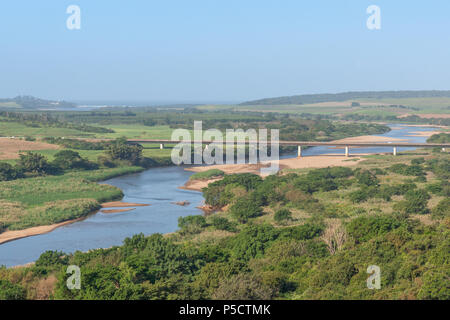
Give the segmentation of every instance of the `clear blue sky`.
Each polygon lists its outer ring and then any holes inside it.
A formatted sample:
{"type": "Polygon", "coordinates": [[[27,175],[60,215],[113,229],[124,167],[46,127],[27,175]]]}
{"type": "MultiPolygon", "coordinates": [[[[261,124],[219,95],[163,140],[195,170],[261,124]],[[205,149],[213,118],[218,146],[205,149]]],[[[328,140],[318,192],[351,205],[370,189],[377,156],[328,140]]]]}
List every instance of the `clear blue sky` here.
{"type": "Polygon", "coordinates": [[[158,1],[66,0],[16,0],[0,2],[0,97],[10,97],[20,94],[29,94],[45,98],[85,100],[126,100],[206,102],[237,101],[295,94],[368,90],[437,89],[450,89],[450,1],[382,0],[327,0],[310,1],[290,0],[162,0],[158,1]],[[381,9],[381,30],[375,31],[366,29],[366,7],[376,3],[381,9]],[[71,3],[81,7],[81,30],[71,31],[66,28],[66,9],[71,3]]]}

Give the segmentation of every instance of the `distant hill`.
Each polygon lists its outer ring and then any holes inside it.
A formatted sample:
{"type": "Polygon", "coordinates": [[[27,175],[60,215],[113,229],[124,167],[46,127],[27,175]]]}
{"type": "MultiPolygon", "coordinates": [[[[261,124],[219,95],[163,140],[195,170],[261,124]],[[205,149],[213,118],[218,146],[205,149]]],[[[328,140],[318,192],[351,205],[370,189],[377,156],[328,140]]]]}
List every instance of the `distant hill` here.
{"type": "Polygon", "coordinates": [[[14,98],[10,99],[0,99],[0,107],[22,108],[27,109],[46,109],[67,108],[72,108],[77,106],[76,104],[69,102],[65,101],[61,101],[47,100],[34,97],[32,96],[24,95],[22,96],[18,96],[14,98]]]}
{"type": "Polygon", "coordinates": [[[410,98],[422,98],[445,97],[450,97],[450,90],[444,91],[432,90],[434,91],[384,91],[348,92],[333,94],[310,94],[290,96],[270,98],[244,102],[239,105],[268,105],[309,104],[325,102],[340,102],[355,99],[365,99],[410,98]]]}

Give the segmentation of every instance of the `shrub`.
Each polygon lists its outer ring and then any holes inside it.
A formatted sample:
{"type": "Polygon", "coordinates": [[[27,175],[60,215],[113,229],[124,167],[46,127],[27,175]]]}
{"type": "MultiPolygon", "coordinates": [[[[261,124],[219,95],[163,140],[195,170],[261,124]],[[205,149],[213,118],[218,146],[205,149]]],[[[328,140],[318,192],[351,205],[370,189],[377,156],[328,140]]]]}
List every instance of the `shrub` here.
{"type": "Polygon", "coordinates": [[[450,198],[446,198],[442,200],[432,209],[432,218],[435,219],[439,219],[443,218],[448,217],[450,216],[450,198]]]}
{"type": "Polygon", "coordinates": [[[48,162],[46,157],[42,155],[37,153],[28,152],[25,154],[20,154],[20,158],[18,161],[18,167],[22,169],[25,172],[36,174],[41,174],[50,173],[53,169],[48,162]]]}
{"type": "Polygon", "coordinates": [[[233,232],[237,231],[236,230],[236,228],[234,224],[227,219],[223,217],[221,217],[213,216],[211,220],[211,224],[215,229],[219,230],[223,230],[233,232]]]}
{"type": "Polygon", "coordinates": [[[355,239],[357,243],[367,241],[379,235],[385,234],[390,231],[400,227],[402,225],[401,221],[397,218],[392,216],[382,215],[376,216],[364,216],[358,217],[350,221],[347,226],[347,232],[355,239]]]}
{"type": "Polygon", "coordinates": [[[124,139],[118,139],[109,146],[106,152],[109,157],[113,160],[121,160],[128,161],[133,164],[138,164],[142,159],[142,153],[143,147],[140,145],[128,145],[124,139]]]}
{"type": "Polygon", "coordinates": [[[249,198],[245,197],[237,200],[230,208],[230,212],[238,221],[242,223],[246,223],[250,219],[261,215],[263,211],[261,207],[249,198]]]}
{"type": "Polygon", "coordinates": [[[372,172],[367,170],[362,170],[364,171],[360,171],[356,176],[358,184],[365,186],[378,186],[379,182],[379,181],[376,177],[372,172]]]}
{"type": "Polygon", "coordinates": [[[89,170],[98,168],[98,165],[88,161],[88,160],[81,157],[79,153],[71,150],[62,150],[55,154],[53,164],[55,166],[65,170],[68,169],[84,169],[89,170]]]}
{"type": "Polygon", "coordinates": [[[324,226],[316,223],[312,224],[313,223],[305,223],[304,225],[288,228],[283,229],[280,234],[280,238],[286,239],[284,238],[299,240],[307,240],[312,239],[321,235],[324,229],[324,226]]]}
{"type": "Polygon", "coordinates": [[[189,233],[195,233],[200,232],[202,228],[206,227],[206,218],[200,215],[191,215],[189,216],[183,217],[179,217],[178,220],[178,227],[183,231],[189,233]]]}
{"type": "Polygon", "coordinates": [[[405,195],[405,200],[399,202],[393,206],[394,210],[398,210],[400,213],[407,214],[424,214],[428,213],[427,203],[430,198],[429,194],[423,189],[413,190],[408,191],[405,195]]]}
{"type": "Polygon", "coordinates": [[[0,278],[0,300],[24,300],[26,297],[26,293],[25,289],[21,286],[16,284],[14,284],[7,280],[1,280],[0,278]]]}
{"type": "Polygon", "coordinates": [[[21,171],[7,163],[0,162],[0,181],[5,181],[14,180],[21,177],[22,176],[21,171]]]}
{"type": "Polygon", "coordinates": [[[40,267],[49,267],[57,265],[62,265],[67,264],[68,260],[67,256],[62,252],[56,251],[49,251],[51,250],[43,252],[35,263],[35,266],[40,267]]]}
{"type": "Polygon", "coordinates": [[[283,221],[291,220],[292,218],[292,213],[287,209],[281,209],[277,211],[276,211],[274,216],[274,220],[278,223],[285,222],[283,221]]]}

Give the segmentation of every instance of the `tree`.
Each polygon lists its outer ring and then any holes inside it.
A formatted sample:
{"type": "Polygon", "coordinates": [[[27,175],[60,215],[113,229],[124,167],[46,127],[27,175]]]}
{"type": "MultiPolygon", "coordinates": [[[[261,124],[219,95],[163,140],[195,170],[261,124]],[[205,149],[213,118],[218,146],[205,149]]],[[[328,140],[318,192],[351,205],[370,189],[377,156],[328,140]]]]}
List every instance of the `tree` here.
{"type": "Polygon", "coordinates": [[[93,169],[97,167],[94,163],[89,162],[88,160],[81,157],[79,153],[71,150],[62,150],[55,154],[53,164],[58,167],[65,170],[70,169],[93,169]]]}
{"type": "Polygon", "coordinates": [[[42,155],[37,153],[28,152],[25,154],[20,154],[20,158],[17,165],[25,172],[36,174],[43,174],[50,173],[53,169],[48,162],[46,157],[42,155]]]}
{"type": "Polygon", "coordinates": [[[0,165],[0,181],[5,181],[14,180],[21,177],[21,172],[12,166],[10,164],[1,162],[0,165]]]}
{"type": "Polygon", "coordinates": [[[110,145],[106,152],[112,160],[124,160],[129,161],[133,164],[138,164],[142,159],[142,152],[143,148],[140,144],[135,145],[131,145],[127,144],[125,139],[119,138],[114,143],[110,145]]]}
{"type": "Polygon", "coordinates": [[[230,212],[238,221],[242,223],[246,223],[250,219],[259,216],[263,213],[262,208],[248,197],[244,197],[237,200],[230,208],[230,212]]]}

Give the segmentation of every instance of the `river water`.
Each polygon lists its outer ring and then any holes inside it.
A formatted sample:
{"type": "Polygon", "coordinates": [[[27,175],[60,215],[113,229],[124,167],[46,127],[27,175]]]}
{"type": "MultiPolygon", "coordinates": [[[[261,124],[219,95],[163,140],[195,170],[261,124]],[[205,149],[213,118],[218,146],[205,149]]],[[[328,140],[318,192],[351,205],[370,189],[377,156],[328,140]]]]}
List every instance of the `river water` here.
{"type": "MultiPolygon", "coordinates": [[[[12,266],[25,264],[36,260],[45,250],[57,250],[69,253],[99,248],[105,248],[122,244],[123,239],[141,233],[148,235],[155,233],[165,233],[177,231],[177,217],[203,213],[196,207],[202,204],[203,198],[200,192],[179,189],[189,178],[192,173],[185,170],[181,167],[163,167],[150,169],[140,173],[115,178],[102,182],[119,187],[124,192],[124,202],[151,204],[147,207],[136,207],[134,211],[110,214],[97,213],[81,221],[58,228],[49,233],[20,239],[6,243],[0,245],[0,265],[12,266]],[[190,201],[189,205],[183,207],[172,203],[178,201],[190,201]]],[[[426,137],[411,137],[412,132],[434,131],[434,128],[412,127],[393,124],[389,126],[394,129],[389,132],[378,136],[405,139],[409,140],[403,142],[426,142],[426,137]]],[[[343,153],[343,149],[331,149],[324,146],[319,147],[313,147],[303,151],[303,156],[333,153],[343,153]]],[[[350,149],[350,153],[371,153],[392,152],[392,148],[383,147],[367,148],[350,149]]],[[[399,148],[400,151],[415,148],[399,148]]],[[[282,158],[297,156],[295,155],[287,155],[282,158]]]]}

